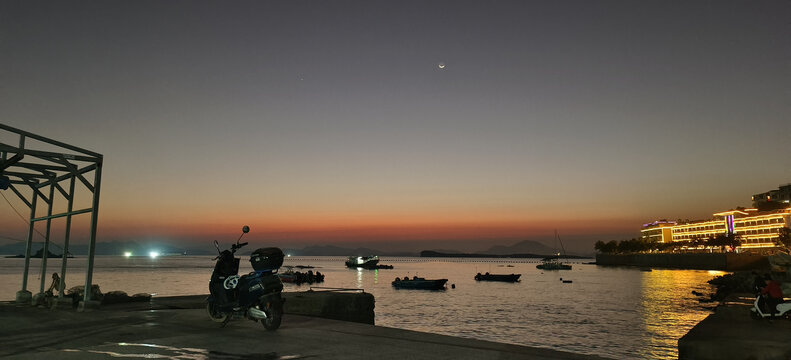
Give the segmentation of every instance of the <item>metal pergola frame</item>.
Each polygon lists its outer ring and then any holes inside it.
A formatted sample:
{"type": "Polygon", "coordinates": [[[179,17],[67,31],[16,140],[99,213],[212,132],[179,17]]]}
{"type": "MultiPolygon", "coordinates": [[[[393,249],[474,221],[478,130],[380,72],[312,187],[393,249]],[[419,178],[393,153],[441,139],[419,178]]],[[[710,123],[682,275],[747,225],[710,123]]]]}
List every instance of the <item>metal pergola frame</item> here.
{"type": "Polygon", "coordinates": [[[24,271],[21,290],[17,294],[17,302],[29,302],[32,298],[27,288],[27,281],[29,270],[35,222],[46,221],[46,227],[44,247],[42,252],[40,294],[44,293],[46,277],[47,256],[49,251],[51,223],[52,219],[66,217],[65,233],[59,289],[59,298],[63,300],[65,283],[72,216],[87,213],[91,214],[89,231],[90,241],[83,303],[91,301],[92,277],[94,261],[103,155],[58,141],[8,126],[0,122],[0,133],[8,132],[19,136],[18,144],[12,145],[0,142],[0,174],[9,190],[16,194],[30,209],[29,225],[26,243],[24,271]],[[92,194],[92,207],[74,210],[75,186],[78,181],[92,194]],[[61,213],[53,214],[56,192],[67,201],[67,210],[61,213]],[[25,143],[29,139],[46,144],[55,151],[36,150],[25,143]],[[46,216],[36,216],[39,197],[48,207],[46,216]],[[20,189],[27,188],[31,189],[30,200],[20,189]],[[93,171],[93,183],[87,179],[93,171]],[[68,186],[64,187],[60,184],[68,180],[68,186]]]}

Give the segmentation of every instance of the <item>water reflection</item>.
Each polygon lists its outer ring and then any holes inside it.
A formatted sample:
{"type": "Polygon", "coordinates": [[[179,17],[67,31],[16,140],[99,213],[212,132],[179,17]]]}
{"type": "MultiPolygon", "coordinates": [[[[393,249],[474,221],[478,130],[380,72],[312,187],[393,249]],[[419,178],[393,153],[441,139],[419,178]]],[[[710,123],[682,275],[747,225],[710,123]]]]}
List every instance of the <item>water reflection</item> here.
{"type": "Polygon", "coordinates": [[[641,358],[659,359],[675,357],[676,341],[681,337],[692,327],[700,321],[706,314],[695,297],[691,295],[690,288],[706,288],[705,280],[710,278],[712,272],[700,271],[656,270],[642,273],[641,300],[641,314],[644,331],[643,341],[646,345],[640,350],[641,358]]]}

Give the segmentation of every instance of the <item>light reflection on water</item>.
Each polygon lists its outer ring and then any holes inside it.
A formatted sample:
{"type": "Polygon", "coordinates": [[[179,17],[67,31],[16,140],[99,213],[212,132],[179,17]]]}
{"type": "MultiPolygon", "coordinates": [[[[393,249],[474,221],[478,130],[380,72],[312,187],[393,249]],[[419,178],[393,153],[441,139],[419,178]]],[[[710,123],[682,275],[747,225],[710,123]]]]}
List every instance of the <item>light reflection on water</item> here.
{"type": "MultiPolygon", "coordinates": [[[[345,288],[362,288],[376,297],[376,325],[540,347],[624,359],[675,359],[677,355],[677,340],[710,313],[702,308],[691,291],[712,292],[712,287],[705,282],[722,273],[692,270],[656,270],[646,272],[631,268],[609,268],[577,263],[571,271],[542,271],[535,268],[536,263],[525,260],[452,259],[384,258],[380,262],[396,266],[393,270],[365,270],[347,269],[344,265],[345,258],[336,257],[286,258],[286,265],[313,265],[326,276],[326,282],[318,286],[345,288]],[[430,278],[449,278],[447,291],[394,290],[390,283],[394,278],[415,275],[430,278]],[[522,273],[520,283],[475,282],[473,278],[476,272],[522,273]],[[574,283],[562,283],[559,278],[572,279],[574,283]]],[[[157,293],[161,296],[205,294],[213,263],[210,257],[184,257],[161,257],[155,260],[117,257],[97,257],[94,278],[103,291],[122,290],[131,294],[140,292],[157,293]]],[[[0,259],[0,297],[12,300],[21,283],[22,259],[0,259]]],[[[85,258],[69,259],[68,286],[84,283],[85,258]]],[[[32,270],[29,282],[29,290],[37,291],[37,270],[32,270]]],[[[286,291],[305,291],[309,286],[286,284],[286,291]]],[[[243,258],[241,272],[251,271],[249,263],[243,258]]],[[[39,262],[32,260],[32,269],[36,269],[39,262]]]]}

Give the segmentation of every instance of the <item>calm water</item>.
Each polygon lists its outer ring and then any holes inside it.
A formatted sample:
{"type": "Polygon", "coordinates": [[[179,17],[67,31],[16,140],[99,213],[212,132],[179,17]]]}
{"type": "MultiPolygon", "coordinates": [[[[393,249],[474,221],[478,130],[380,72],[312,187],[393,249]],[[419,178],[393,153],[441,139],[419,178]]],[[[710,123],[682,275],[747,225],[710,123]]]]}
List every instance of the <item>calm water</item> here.
{"type": "MultiPolygon", "coordinates": [[[[576,263],[571,271],[543,271],[536,269],[534,261],[473,259],[382,258],[382,263],[395,265],[393,270],[356,270],[344,268],[344,258],[332,257],[286,258],[285,265],[312,265],[326,275],[326,281],[319,286],[363,289],[376,297],[376,325],[599,355],[621,359],[677,359],[677,339],[710,313],[700,306],[692,290],[708,293],[714,290],[705,281],[723,273],[691,270],[656,270],[649,272],[628,268],[610,268],[576,263]],[[395,290],[390,283],[395,277],[406,275],[449,279],[447,291],[395,290]],[[477,272],[522,273],[520,283],[475,282],[472,278],[477,272]],[[574,283],[561,283],[561,277],[574,283]]],[[[210,257],[183,257],[144,258],[97,257],[93,282],[100,285],[102,291],[123,290],[130,294],[144,292],[159,295],[187,295],[208,293],[207,284],[213,265],[210,257]]],[[[21,276],[24,260],[1,258],[0,263],[0,300],[13,300],[21,285],[21,276]]],[[[67,286],[83,284],[86,258],[69,259],[67,286]]],[[[35,293],[39,288],[39,260],[33,260],[27,289],[35,293]]],[[[50,260],[47,272],[60,271],[59,259],[50,260]]],[[[287,284],[286,291],[303,291],[310,287],[287,284]]],[[[249,264],[243,256],[241,272],[252,271],[249,264]]]]}

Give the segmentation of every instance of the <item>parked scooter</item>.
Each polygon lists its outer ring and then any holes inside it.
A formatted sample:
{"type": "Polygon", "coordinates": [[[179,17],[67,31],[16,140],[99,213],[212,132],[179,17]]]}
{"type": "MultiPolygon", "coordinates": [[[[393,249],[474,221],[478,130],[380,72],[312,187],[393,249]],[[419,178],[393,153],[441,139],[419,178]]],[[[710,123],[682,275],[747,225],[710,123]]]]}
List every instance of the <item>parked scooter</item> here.
{"type": "Polygon", "coordinates": [[[253,267],[254,271],[249,274],[238,276],[240,258],[234,256],[235,252],[249,243],[239,243],[243,235],[249,232],[249,227],[244,225],[242,234],[230,250],[220,250],[219,244],[215,239],[214,244],[220,254],[215,258],[216,262],[209,285],[210,295],[207,299],[207,311],[212,321],[221,322],[223,327],[234,317],[244,317],[254,321],[260,321],[267,330],[276,330],[281,324],[284,300],[281,295],[283,285],[277,274],[278,269],[282,266],[284,256],[281,249],[274,247],[257,249],[250,256],[250,261],[253,267]]]}
{"type": "MultiPolygon", "coordinates": [[[[764,311],[760,305],[760,300],[763,295],[759,294],[756,298],[754,305],[751,309],[751,315],[755,318],[767,318],[771,316],[771,314],[764,311]]],[[[791,302],[785,302],[776,305],[776,309],[775,316],[781,318],[791,318],[791,302]]]]}

